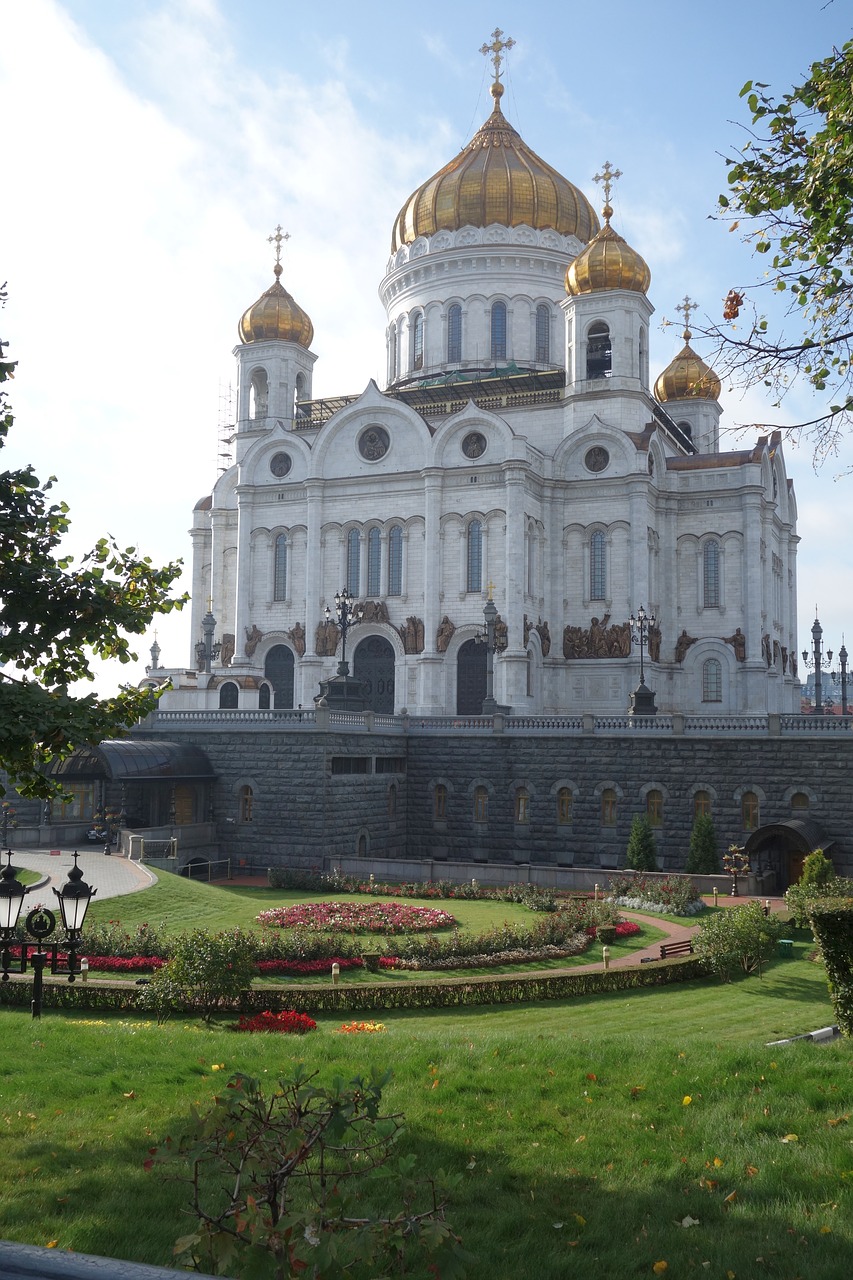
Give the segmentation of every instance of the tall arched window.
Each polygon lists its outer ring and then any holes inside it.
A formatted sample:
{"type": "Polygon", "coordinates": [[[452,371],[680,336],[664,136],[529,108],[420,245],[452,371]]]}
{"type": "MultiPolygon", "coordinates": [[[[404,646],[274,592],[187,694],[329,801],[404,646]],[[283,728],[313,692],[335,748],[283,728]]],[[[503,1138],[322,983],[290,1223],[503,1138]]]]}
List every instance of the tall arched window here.
{"type": "Polygon", "coordinates": [[[693,807],[694,819],[703,816],[711,816],[711,794],[706,790],[699,790],[694,793],[693,802],[693,807]]]}
{"type": "Polygon", "coordinates": [[[526,593],[529,595],[535,595],[535,566],[536,532],[535,527],[531,525],[528,528],[526,533],[527,541],[527,574],[526,593]]]}
{"type": "Polygon", "coordinates": [[[702,670],[702,703],[722,703],[722,669],[720,661],[711,657],[704,662],[702,670]]]}
{"type": "Polygon", "coordinates": [[[754,791],[745,791],[741,796],[742,825],[744,830],[755,830],[759,826],[760,812],[759,798],[754,791]]]}
{"type": "Polygon", "coordinates": [[[557,793],[557,821],[559,825],[571,825],[573,817],[573,794],[570,788],[566,787],[561,787],[557,793]]]}
{"type": "Polygon", "coordinates": [[[486,822],[488,819],[488,792],[486,786],[478,786],[474,792],[473,817],[475,822],[486,822]]]}
{"type": "Polygon", "coordinates": [[[704,542],[703,551],[703,604],[705,608],[716,608],[720,606],[720,544],[714,538],[704,542]]]}
{"type": "Polygon", "coordinates": [[[294,417],[302,417],[306,416],[306,411],[303,406],[303,403],[306,399],[306,380],[304,374],[298,373],[294,390],[294,417]]]}
{"type": "Polygon", "coordinates": [[[610,332],[606,323],[600,321],[591,324],[587,337],[587,379],[597,379],[611,376],[612,367],[612,352],[610,332]]]}
{"type": "Polygon", "coordinates": [[[397,813],[397,784],[392,782],[389,786],[387,794],[387,814],[389,818],[395,818],[397,813]]]}
{"type": "Polygon", "coordinates": [[[381,537],[379,528],[373,527],[368,534],[367,595],[372,596],[379,596],[381,587],[381,537]]]}
{"type": "Polygon", "coordinates": [[[402,594],[402,564],[403,532],[401,526],[395,525],[390,529],[388,541],[388,594],[392,596],[398,596],[402,594]]]}
{"type": "Polygon", "coordinates": [[[618,798],[615,789],[611,788],[605,788],[601,794],[601,825],[606,826],[615,826],[617,823],[618,809],[618,798]]]}
{"type": "Polygon", "coordinates": [[[659,790],[650,790],[646,796],[646,811],[649,824],[653,827],[658,828],[662,826],[663,822],[663,793],[659,790]]]}
{"type": "Polygon", "coordinates": [[[446,819],[447,813],[447,801],[448,793],[446,785],[442,784],[437,784],[434,790],[433,805],[433,815],[435,820],[442,821],[446,819]]]}
{"type": "Polygon", "coordinates": [[[530,801],[529,792],[524,788],[519,788],[515,794],[514,818],[517,825],[525,825],[529,823],[530,817],[530,801]]]}
{"type": "Polygon", "coordinates": [[[221,686],[219,694],[219,705],[220,709],[237,709],[239,697],[238,687],[233,681],[228,681],[221,686]]]}
{"type": "Polygon", "coordinates": [[[273,598],[277,601],[283,601],[287,599],[287,535],[283,533],[276,536],[274,554],[274,589],[273,598]]]}
{"type": "Polygon", "coordinates": [[[482,590],[482,527],[479,520],[474,519],[469,522],[467,536],[467,575],[466,588],[468,592],[478,592],[482,590]]]}
{"type": "Polygon", "coordinates": [[[810,806],[810,800],[808,794],[800,791],[792,793],[790,803],[792,811],[808,811],[810,806]]]}
{"type": "Polygon", "coordinates": [[[268,413],[268,377],[265,369],[259,368],[254,370],[251,376],[250,391],[250,418],[265,418],[268,413]]]}
{"type": "Polygon", "coordinates": [[[507,308],[505,303],[497,300],[491,307],[490,345],[491,359],[493,363],[507,360],[507,308]]]}
{"type": "Polygon", "coordinates": [[[535,351],[535,359],[537,363],[549,364],[551,356],[551,319],[550,310],[546,304],[540,304],[536,310],[535,351]]]}
{"type": "Polygon", "coordinates": [[[351,529],[347,536],[347,553],[346,586],[349,593],[357,598],[360,594],[360,537],[358,529],[351,529]]]}
{"type": "Polygon", "coordinates": [[[396,324],[390,329],[388,351],[388,378],[389,382],[393,382],[397,376],[397,339],[396,324]]]}
{"type": "Polygon", "coordinates": [[[411,320],[411,369],[415,371],[423,369],[424,361],[424,320],[423,313],[417,311],[411,320]]]}
{"type": "Polygon", "coordinates": [[[268,683],[263,683],[259,691],[259,699],[258,703],[259,709],[270,709],[271,697],[271,687],[268,683]]]}
{"type": "Polygon", "coordinates": [[[251,823],[253,819],[253,788],[247,784],[240,788],[239,799],[239,803],[240,821],[244,823],[251,823]]]}
{"type": "Polygon", "coordinates": [[[460,304],[452,304],[447,313],[447,363],[460,363],[462,359],[462,309],[460,304]]]}
{"type": "Polygon", "coordinates": [[[592,533],[590,540],[590,600],[606,600],[606,541],[605,534],[599,530],[592,533]]]}
{"type": "Polygon", "coordinates": [[[648,351],[646,329],[641,327],[638,343],[639,373],[640,380],[643,386],[648,386],[648,351]]]}

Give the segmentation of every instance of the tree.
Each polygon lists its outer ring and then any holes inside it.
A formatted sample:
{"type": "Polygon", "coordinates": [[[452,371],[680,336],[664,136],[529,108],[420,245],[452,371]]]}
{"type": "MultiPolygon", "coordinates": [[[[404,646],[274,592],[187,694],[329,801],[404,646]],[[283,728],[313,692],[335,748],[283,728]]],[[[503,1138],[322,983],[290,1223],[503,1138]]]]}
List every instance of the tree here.
{"type": "Polygon", "coordinates": [[[748,81],[741,91],[753,116],[748,139],[733,158],[727,158],[729,193],[718,198],[723,216],[736,215],[731,230],[739,228],[767,265],[761,282],[733,289],[726,300],[723,325],[713,324],[703,331],[718,340],[718,371],[748,385],[762,380],[779,402],[796,379],[804,379],[818,393],[828,392],[831,401],[817,417],[796,425],[812,442],[816,462],[835,452],[841,436],[853,422],[853,71],[853,41],[813,65],[805,81],[776,100],[766,84],[748,81]],[[766,289],[785,296],[790,327],[773,332],[756,295],[766,289]],[[744,305],[750,313],[746,323],[735,324],[744,305]]]}
{"type": "Polygon", "coordinates": [[[691,835],[686,868],[687,872],[694,874],[712,875],[720,872],[720,863],[718,854],[714,824],[709,814],[699,814],[695,819],[691,835]]]}
{"type": "MultiPolygon", "coordinates": [[[[133,547],[121,549],[111,537],[102,538],[77,564],[59,548],[69,526],[68,507],[47,497],[55,478],[40,482],[31,467],[0,472],[0,765],[23,795],[46,797],[56,793],[57,785],[42,773],[47,761],[67,755],[78,746],[120,734],[155,707],[156,694],[128,687],[111,697],[71,692],[74,683],[93,679],[90,663],[93,656],[127,663],[136,659],[126,634],[142,634],[156,615],[181,606],[185,598],[173,599],[168,591],[181,570],[179,561],[157,569],[133,547]]],[[[0,389],[0,449],[13,423],[6,391],[0,389]]],[[[3,359],[5,343],[0,342],[0,385],[12,378],[16,364],[3,359]]],[[[0,305],[5,304],[6,290],[1,286],[0,305]]]]}
{"type": "Polygon", "coordinates": [[[723,910],[702,922],[694,943],[695,952],[715,975],[728,982],[741,970],[747,975],[756,971],[761,975],[761,968],[772,953],[785,927],[777,916],[765,916],[760,902],[752,901],[745,905],[723,910]]]}
{"type": "Polygon", "coordinates": [[[639,871],[657,871],[657,856],[655,838],[647,815],[636,815],[633,820],[626,853],[626,866],[631,869],[639,871]]]}

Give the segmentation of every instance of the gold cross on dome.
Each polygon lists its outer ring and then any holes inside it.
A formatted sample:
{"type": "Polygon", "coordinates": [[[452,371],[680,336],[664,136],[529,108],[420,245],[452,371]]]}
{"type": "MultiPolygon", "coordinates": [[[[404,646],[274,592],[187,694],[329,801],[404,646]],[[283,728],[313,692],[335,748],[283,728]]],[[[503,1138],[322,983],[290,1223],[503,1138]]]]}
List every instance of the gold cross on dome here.
{"type": "Polygon", "coordinates": [[[683,313],[685,322],[685,327],[683,336],[686,342],[691,336],[689,328],[690,315],[697,309],[697,305],[686,294],[683,301],[675,307],[676,311],[683,313]]]}
{"type": "Polygon", "coordinates": [[[620,170],[612,168],[611,163],[608,161],[603,164],[601,172],[593,176],[593,181],[603,184],[604,199],[608,206],[610,203],[610,196],[613,183],[623,176],[620,170]]]}
{"type": "Polygon", "coordinates": [[[481,54],[488,57],[491,53],[491,58],[494,68],[494,84],[500,83],[501,73],[502,53],[511,49],[517,43],[509,36],[505,42],[502,38],[505,33],[499,28],[495,28],[491,37],[491,43],[484,43],[480,50],[481,54]]]}
{"type": "Polygon", "coordinates": [[[282,228],[280,224],[275,228],[275,234],[268,237],[268,243],[275,243],[276,259],[276,265],[280,265],[281,255],[281,247],[282,243],[287,241],[291,238],[289,233],[282,233],[282,228]]]}

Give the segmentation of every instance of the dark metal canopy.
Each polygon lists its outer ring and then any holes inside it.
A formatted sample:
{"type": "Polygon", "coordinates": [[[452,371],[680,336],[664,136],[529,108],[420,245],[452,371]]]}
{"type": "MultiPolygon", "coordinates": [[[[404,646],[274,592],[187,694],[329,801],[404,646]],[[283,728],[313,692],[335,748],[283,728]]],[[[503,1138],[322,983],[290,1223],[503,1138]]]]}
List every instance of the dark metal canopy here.
{"type": "Polygon", "coordinates": [[[69,757],[52,763],[48,770],[50,776],[67,779],[97,776],[117,781],[168,779],[202,779],[215,777],[209,760],[203,750],[193,745],[159,740],[128,739],[103,741],[97,746],[78,748],[69,757]]]}
{"type": "Polygon", "coordinates": [[[783,840],[788,849],[793,849],[799,853],[808,854],[819,848],[827,851],[835,845],[836,841],[827,838],[821,826],[811,818],[787,820],[762,826],[750,835],[744,847],[746,855],[758,850],[775,838],[783,840]]]}

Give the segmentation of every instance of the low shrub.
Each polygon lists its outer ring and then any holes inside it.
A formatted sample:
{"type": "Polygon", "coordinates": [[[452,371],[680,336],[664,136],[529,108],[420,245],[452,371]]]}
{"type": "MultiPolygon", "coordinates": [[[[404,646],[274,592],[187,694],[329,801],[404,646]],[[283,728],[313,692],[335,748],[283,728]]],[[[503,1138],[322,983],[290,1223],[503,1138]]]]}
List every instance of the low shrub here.
{"type": "Polygon", "coordinates": [[[849,897],[853,896],[853,880],[832,875],[825,880],[808,882],[802,879],[796,884],[789,887],[785,895],[786,904],[797,927],[805,928],[810,926],[809,913],[812,905],[819,900],[849,897]]]}
{"type": "Polygon", "coordinates": [[[738,907],[722,910],[703,922],[694,940],[695,953],[707,966],[710,971],[725,981],[730,981],[739,970],[747,974],[761,971],[761,966],[768,959],[785,928],[777,916],[765,916],[761,903],[753,901],[738,907]]]}
{"type": "Polygon", "coordinates": [[[138,1005],[141,1009],[153,1011],[161,1022],[172,1012],[189,1008],[197,1013],[208,1023],[221,1008],[234,1007],[255,976],[256,968],[250,938],[239,930],[213,934],[201,929],[179,936],[175,942],[172,956],[153,976],[149,984],[140,990],[138,1005]]]}
{"type": "Polygon", "coordinates": [[[609,896],[619,905],[638,910],[646,910],[659,913],[689,916],[697,914],[705,909],[705,904],[689,876],[673,875],[651,878],[641,875],[614,875],[610,877],[609,896]]]}
{"type": "Polygon", "coordinates": [[[553,891],[525,883],[497,886],[483,886],[474,877],[469,881],[457,882],[445,880],[402,882],[382,882],[343,872],[321,872],[317,869],[303,870],[276,867],[268,869],[268,882],[274,888],[357,894],[385,897],[405,897],[423,899],[491,900],[519,903],[535,911],[552,911],[556,909],[556,895],[553,891]]]}
{"type": "Polygon", "coordinates": [[[820,955],[826,969],[830,995],[838,1025],[844,1035],[853,1036],[853,895],[842,899],[824,899],[813,902],[809,909],[809,920],[820,950],[820,955]]]}

